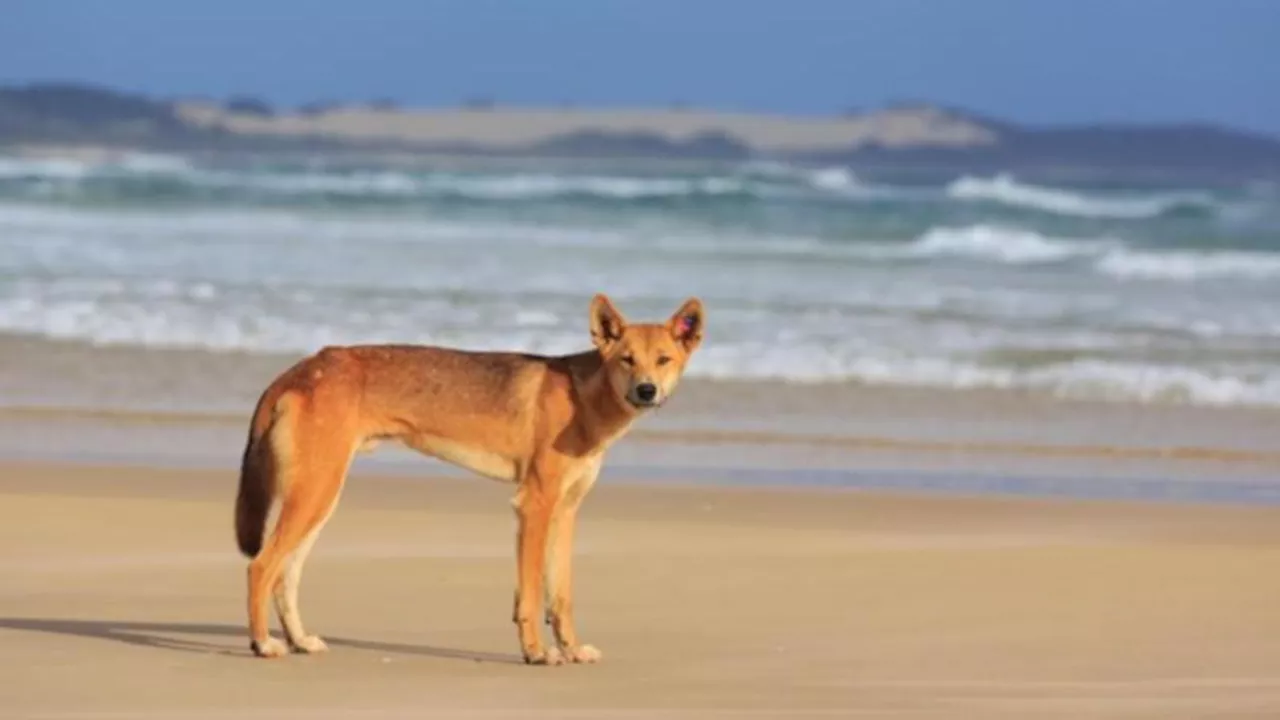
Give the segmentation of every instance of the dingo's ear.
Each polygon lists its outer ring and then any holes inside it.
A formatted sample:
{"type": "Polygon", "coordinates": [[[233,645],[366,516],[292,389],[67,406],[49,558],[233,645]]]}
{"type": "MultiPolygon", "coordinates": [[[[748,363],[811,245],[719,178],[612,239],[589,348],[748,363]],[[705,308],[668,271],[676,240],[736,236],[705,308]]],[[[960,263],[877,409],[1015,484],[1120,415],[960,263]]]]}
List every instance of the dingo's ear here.
{"type": "Polygon", "coordinates": [[[702,302],[696,297],[687,300],[671,317],[667,322],[667,326],[673,336],[684,348],[687,353],[691,353],[700,345],[703,336],[704,320],[704,312],[702,302]]]}
{"type": "Polygon", "coordinates": [[[605,294],[598,294],[593,297],[590,307],[590,331],[593,342],[598,349],[603,350],[609,345],[621,338],[626,325],[625,319],[605,294]]]}

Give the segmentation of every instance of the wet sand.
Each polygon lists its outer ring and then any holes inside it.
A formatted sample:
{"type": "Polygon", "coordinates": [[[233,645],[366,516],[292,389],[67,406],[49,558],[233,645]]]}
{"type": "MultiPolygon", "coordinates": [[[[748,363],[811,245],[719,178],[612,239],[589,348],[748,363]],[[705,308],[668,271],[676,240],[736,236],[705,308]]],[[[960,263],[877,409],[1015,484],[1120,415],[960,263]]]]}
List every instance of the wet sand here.
{"type": "Polygon", "coordinates": [[[1276,717],[1280,710],[1280,508],[957,497],[822,490],[649,486],[640,481],[602,483],[583,508],[576,566],[580,631],[606,654],[601,665],[541,668],[520,665],[509,609],[515,573],[509,489],[484,480],[354,474],[339,511],[318,544],[302,587],[303,618],[333,647],[329,655],[264,661],[250,657],[243,628],[243,560],[235,552],[230,525],[235,476],[232,471],[9,462],[0,465],[0,706],[3,717],[690,717],[1131,718],[1276,717]]]}

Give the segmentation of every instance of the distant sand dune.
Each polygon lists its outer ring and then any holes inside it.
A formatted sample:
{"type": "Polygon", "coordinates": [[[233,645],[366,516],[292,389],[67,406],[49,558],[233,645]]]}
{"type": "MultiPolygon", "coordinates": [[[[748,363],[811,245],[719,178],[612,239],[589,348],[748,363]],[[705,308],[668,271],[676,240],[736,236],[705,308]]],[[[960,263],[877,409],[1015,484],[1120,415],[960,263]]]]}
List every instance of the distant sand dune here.
{"type": "Polygon", "coordinates": [[[475,145],[497,150],[509,150],[537,144],[575,133],[646,134],[677,142],[711,134],[729,135],[761,152],[795,153],[843,150],[875,144],[891,148],[932,146],[963,147],[993,144],[998,139],[990,129],[934,108],[903,108],[835,118],[723,113],[700,110],[622,110],[488,109],[394,110],[363,108],[338,108],[322,114],[262,116],[229,112],[219,106],[205,103],[185,103],[178,105],[178,114],[188,122],[205,127],[217,125],[236,133],[281,136],[326,136],[334,139],[399,141],[432,145],[475,145]]]}

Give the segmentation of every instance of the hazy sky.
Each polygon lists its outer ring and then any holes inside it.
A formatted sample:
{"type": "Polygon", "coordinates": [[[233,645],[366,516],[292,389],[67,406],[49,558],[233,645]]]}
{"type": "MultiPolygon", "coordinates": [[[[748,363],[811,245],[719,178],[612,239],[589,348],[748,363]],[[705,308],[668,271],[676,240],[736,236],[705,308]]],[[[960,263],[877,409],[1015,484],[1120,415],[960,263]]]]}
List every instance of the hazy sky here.
{"type": "Polygon", "coordinates": [[[824,114],[906,98],[937,101],[1028,122],[1208,120],[1280,133],[1280,0],[559,0],[205,0],[5,0],[0,15],[0,82],[60,79],[91,81],[167,96],[248,93],[289,105],[317,99],[361,100],[387,96],[409,105],[444,105],[475,96],[522,104],[649,105],[677,101],[726,108],[824,114]]]}

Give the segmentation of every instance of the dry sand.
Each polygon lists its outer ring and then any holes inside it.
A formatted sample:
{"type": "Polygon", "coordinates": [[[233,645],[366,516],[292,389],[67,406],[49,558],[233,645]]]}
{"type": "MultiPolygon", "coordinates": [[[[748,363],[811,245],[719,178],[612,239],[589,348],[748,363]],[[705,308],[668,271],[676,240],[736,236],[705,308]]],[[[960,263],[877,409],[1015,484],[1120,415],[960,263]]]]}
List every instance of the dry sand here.
{"type": "Polygon", "coordinates": [[[586,503],[577,554],[579,624],[584,637],[606,653],[601,665],[546,668],[519,665],[509,606],[514,580],[513,521],[502,485],[476,480],[356,476],[310,562],[302,591],[303,616],[333,647],[329,655],[265,661],[250,657],[243,627],[243,567],[231,537],[233,472],[0,464],[0,717],[231,717],[640,717],[1175,718],[1280,717],[1280,509],[881,495],[836,491],[659,488],[604,482],[586,503]]]}

